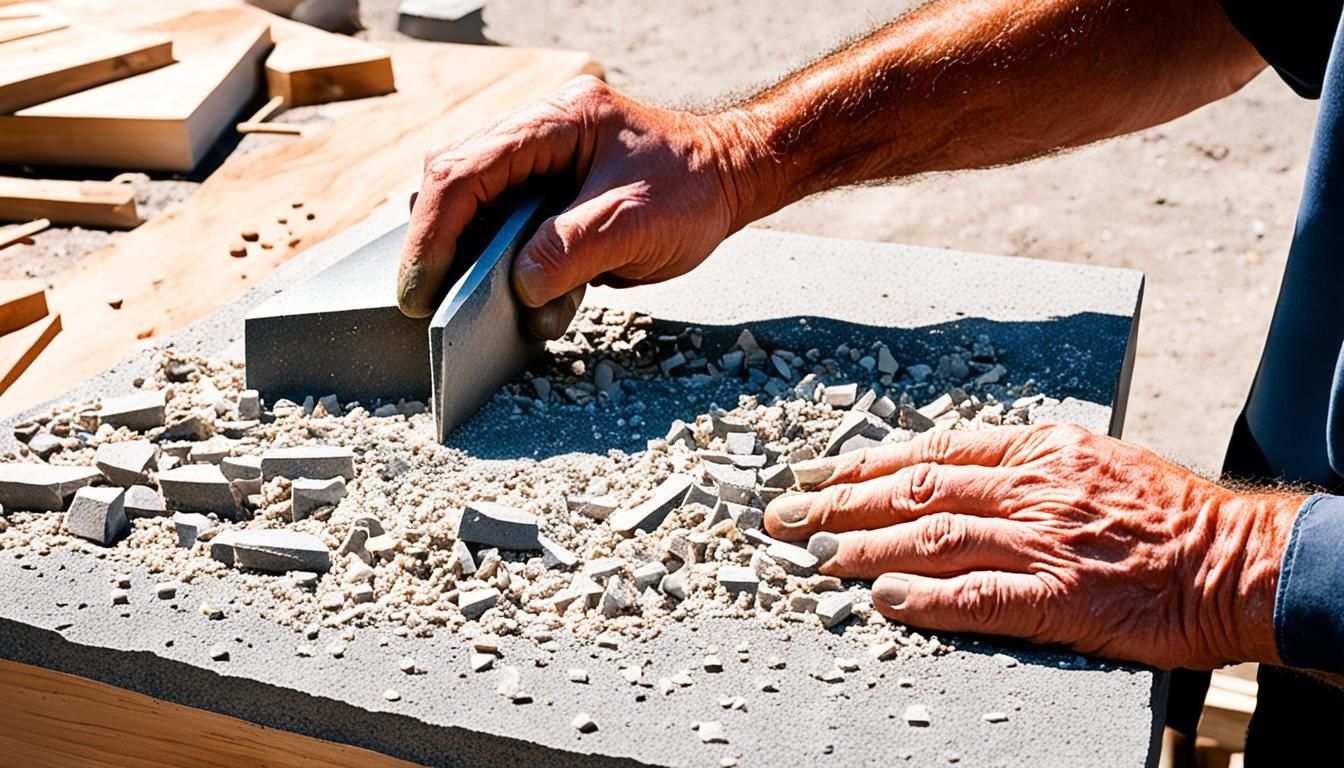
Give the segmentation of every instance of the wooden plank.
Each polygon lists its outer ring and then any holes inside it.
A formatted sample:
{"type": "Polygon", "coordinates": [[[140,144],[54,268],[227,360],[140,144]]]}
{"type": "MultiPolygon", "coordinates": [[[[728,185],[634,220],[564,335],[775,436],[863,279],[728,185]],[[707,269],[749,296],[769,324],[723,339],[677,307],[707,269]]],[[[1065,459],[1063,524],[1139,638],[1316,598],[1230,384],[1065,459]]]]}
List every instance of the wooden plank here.
{"type": "Polygon", "coordinates": [[[1244,751],[1246,731],[1257,704],[1258,686],[1256,682],[1238,678],[1215,671],[1212,677],[1198,729],[1198,736],[1212,739],[1221,749],[1231,752],[1244,751]]]}
{"type": "Polygon", "coordinates": [[[172,64],[172,40],[165,35],[152,33],[130,33],[103,31],[75,26],[0,44],[0,61],[7,62],[0,70],[0,112],[11,112],[172,64]]]}
{"type": "Polygon", "coordinates": [[[66,28],[70,25],[66,18],[52,9],[36,3],[18,3],[0,7],[0,44],[66,28]]]}
{"type": "Polygon", "coordinates": [[[267,19],[242,6],[196,11],[144,27],[144,31],[171,36],[177,62],[140,75],[95,87],[0,117],[0,163],[92,166],[156,170],[190,171],[260,87],[260,65],[271,46],[267,19]]]}
{"type": "Polygon", "coordinates": [[[0,229],[0,249],[26,239],[50,227],[51,223],[48,219],[39,219],[25,223],[0,229]]]}
{"type": "Polygon", "coordinates": [[[32,364],[62,329],[60,314],[51,314],[20,329],[0,336],[0,393],[5,392],[32,364]]]}
{"type": "Polygon", "coordinates": [[[269,96],[282,98],[288,107],[382,95],[393,92],[395,87],[391,58],[387,52],[361,41],[338,35],[328,34],[321,36],[308,35],[277,40],[275,48],[266,60],[266,77],[269,96]]]}
{"type": "Polygon", "coordinates": [[[0,397],[0,413],[9,414],[46,400],[136,351],[146,338],[168,333],[224,305],[298,251],[352,226],[391,198],[400,203],[418,183],[424,153],[430,146],[462,137],[510,109],[543,96],[578,74],[601,72],[585,53],[401,42],[390,49],[402,80],[396,93],[368,100],[330,124],[309,127],[303,136],[230,157],[183,205],[119,237],[112,245],[84,259],[53,280],[50,302],[64,311],[67,330],[17,384],[0,397]],[[247,258],[233,258],[228,254],[243,228],[258,228],[261,240],[247,244],[247,258]],[[120,311],[109,309],[105,298],[112,293],[125,299],[120,311]]]}
{"type": "Polygon", "coordinates": [[[10,280],[0,282],[0,334],[7,334],[36,322],[47,315],[48,311],[45,294],[45,284],[39,280],[10,280]]]}
{"type": "Polygon", "coordinates": [[[0,176],[0,221],[23,221],[42,217],[54,223],[114,228],[133,228],[141,222],[137,211],[134,189],[128,184],[99,181],[74,181],[9,177],[0,176]]]}
{"type": "Polygon", "coordinates": [[[413,764],[375,752],[264,727],[243,720],[175,704],[67,674],[0,660],[0,700],[5,701],[5,727],[0,729],[0,750],[5,765],[56,766],[63,768],[231,768],[235,766],[264,766],[268,768],[416,768],[413,764]]]}

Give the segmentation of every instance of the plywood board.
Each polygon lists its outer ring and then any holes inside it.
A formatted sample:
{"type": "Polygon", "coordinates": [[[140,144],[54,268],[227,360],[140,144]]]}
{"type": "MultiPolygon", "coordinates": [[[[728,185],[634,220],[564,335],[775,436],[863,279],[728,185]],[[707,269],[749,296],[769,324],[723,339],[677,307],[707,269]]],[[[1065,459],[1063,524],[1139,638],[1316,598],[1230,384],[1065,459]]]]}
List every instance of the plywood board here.
{"type": "Polygon", "coordinates": [[[172,41],[167,35],[145,32],[133,33],[104,31],[76,26],[0,43],[0,60],[6,63],[0,70],[0,113],[7,113],[165,66],[172,62],[172,41]]]}
{"type": "Polygon", "coordinates": [[[68,27],[69,23],[65,17],[46,6],[34,3],[18,3],[9,5],[0,5],[0,44],[50,32],[68,27]]]}
{"type": "Polygon", "coordinates": [[[103,181],[76,181],[6,177],[0,176],[0,221],[25,221],[43,217],[55,223],[114,228],[132,228],[140,223],[134,191],[130,185],[103,181]]]}
{"type": "Polygon", "coordinates": [[[38,219],[21,224],[0,228],[0,249],[26,239],[50,227],[51,223],[48,219],[38,219]]]}
{"type": "Polygon", "coordinates": [[[0,336],[0,393],[5,392],[32,364],[62,329],[60,314],[52,314],[22,328],[0,336]]]}
{"type": "Polygon", "coordinates": [[[154,768],[260,766],[271,768],[414,768],[413,764],[377,753],[257,725],[225,716],[175,704],[75,676],[8,661],[0,661],[0,697],[5,703],[5,727],[0,730],[0,752],[5,755],[5,765],[60,766],[67,768],[154,768]]]}
{"type": "Polygon", "coordinates": [[[0,334],[6,334],[17,330],[36,322],[47,315],[48,310],[45,297],[45,284],[38,280],[11,280],[0,282],[0,334]]]}
{"type": "Polygon", "coordinates": [[[261,86],[261,63],[271,46],[267,18],[243,6],[193,12],[144,27],[144,31],[171,36],[176,63],[137,76],[102,85],[18,111],[13,115],[0,115],[0,163],[63,165],[189,171],[261,86]]]}
{"type": "Polygon", "coordinates": [[[395,90],[391,58],[385,51],[358,40],[337,35],[328,34],[321,36],[308,35],[277,40],[275,48],[266,60],[266,76],[269,95],[282,97],[286,106],[297,106],[383,95],[395,90]]]}
{"type": "Polygon", "coordinates": [[[84,259],[52,281],[51,303],[63,309],[67,329],[24,378],[0,397],[0,413],[11,413],[48,399],[139,349],[145,341],[179,328],[219,308],[301,250],[354,225],[391,198],[402,202],[419,181],[424,153],[430,146],[465,136],[507,111],[550,93],[577,74],[601,72],[586,53],[399,42],[389,47],[400,76],[398,92],[361,103],[332,123],[312,126],[303,136],[230,157],[183,205],[118,238],[112,245],[84,259]],[[243,228],[258,228],[261,240],[247,244],[247,257],[234,258],[228,254],[243,228]],[[125,300],[120,310],[111,310],[106,299],[113,294],[125,300]]]}

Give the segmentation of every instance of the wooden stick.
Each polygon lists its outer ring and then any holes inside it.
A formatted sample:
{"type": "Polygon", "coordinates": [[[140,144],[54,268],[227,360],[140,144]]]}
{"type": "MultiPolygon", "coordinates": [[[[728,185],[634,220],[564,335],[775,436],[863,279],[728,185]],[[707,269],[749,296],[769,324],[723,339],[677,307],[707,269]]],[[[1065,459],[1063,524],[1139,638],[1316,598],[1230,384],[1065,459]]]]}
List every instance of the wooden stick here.
{"type": "Polygon", "coordinates": [[[8,389],[27,369],[62,329],[60,314],[52,314],[18,330],[0,336],[0,394],[8,389]]]}
{"type": "Polygon", "coordinates": [[[239,133],[246,134],[253,133],[303,136],[303,127],[299,125],[278,123],[261,123],[249,121],[237,124],[236,129],[239,133]]]}
{"type": "Polygon", "coordinates": [[[15,243],[23,240],[50,227],[52,223],[47,219],[38,219],[26,223],[0,230],[0,248],[4,248],[15,243]]]}
{"type": "Polygon", "coordinates": [[[130,185],[101,181],[78,181],[34,179],[0,176],[0,220],[21,221],[43,218],[58,224],[68,224],[112,228],[133,228],[141,222],[137,212],[134,189],[130,185]]]}

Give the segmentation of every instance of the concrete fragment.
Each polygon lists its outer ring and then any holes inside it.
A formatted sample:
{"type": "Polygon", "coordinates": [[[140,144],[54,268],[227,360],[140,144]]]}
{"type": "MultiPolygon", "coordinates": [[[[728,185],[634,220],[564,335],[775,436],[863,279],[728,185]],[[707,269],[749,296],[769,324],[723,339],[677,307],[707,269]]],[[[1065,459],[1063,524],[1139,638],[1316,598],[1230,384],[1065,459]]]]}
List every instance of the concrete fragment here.
{"type": "Polygon", "coordinates": [[[570,682],[582,684],[587,684],[589,681],[589,675],[586,669],[578,668],[572,668],[567,671],[567,676],[570,682]]]}
{"type": "Polygon", "coordinates": [[[732,432],[725,436],[724,440],[726,453],[734,455],[751,455],[755,453],[757,438],[754,432],[732,432]]]}
{"type": "Polygon", "coordinates": [[[824,626],[829,629],[834,627],[846,620],[851,614],[853,606],[853,596],[846,592],[834,592],[826,595],[817,601],[815,612],[821,619],[824,626]]]}
{"type": "Polygon", "coordinates": [[[731,593],[746,592],[753,593],[757,590],[759,579],[754,570],[749,567],[726,565],[720,567],[717,574],[717,582],[731,593]]]}
{"type": "Polygon", "coordinates": [[[119,488],[105,488],[85,487],[76,492],[65,518],[65,527],[71,534],[105,546],[110,546],[128,525],[123,506],[124,491],[119,488]]]}
{"type": "Polygon", "coordinates": [[[680,419],[676,419],[672,423],[664,439],[669,446],[680,444],[688,448],[693,450],[697,447],[694,438],[693,434],[688,424],[680,419]]]}
{"type": "Polygon", "coordinates": [[[841,385],[827,386],[823,394],[823,402],[834,407],[845,408],[854,405],[858,395],[858,386],[855,382],[841,385]]]}
{"type": "Polygon", "coordinates": [[[735,526],[742,530],[757,530],[763,527],[763,510],[741,504],[721,500],[719,507],[716,508],[715,516],[718,517],[721,511],[726,518],[732,520],[735,526]]]}
{"type": "Polygon", "coordinates": [[[591,716],[586,712],[578,712],[570,724],[581,733],[590,733],[595,731],[599,728],[591,716]]]}
{"type": "Polygon", "coordinates": [[[563,546],[544,535],[538,534],[537,539],[543,553],[543,564],[548,568],[557,568],[566,569],[571,568],[578,563],[578,556],[563,546]]]}
{"type": "Polygon", "coordinates": [[[104,400],[98,413],[101,422],[115,427],[125,427],[133,431],[146,431],[163,426],[165,415],[165,396],[161,390],[150,390],[104,400]]]}
{"type": "Polygon", "coordinates": [[[833,456],[853,450],[857,447],[867,447],[860,441],[856,442],[856,438],[865,438],[875,444],[879,442],[891,432],[890,427],[871,414],[861,411],[849,411],[842,419],[840,424],[829,437],[826,448],[822,452],[823,456],[833,456]]]}
{"type": "Polygon", "coordinates": [[[158,598],[162,600],[170,600],[176,597],[179,586],[176,582],[165,582],[156,585],[155,589],[155,593],[158,598]]]}
{"type": "Polygon", "coordinates": [[[699,504],[708,507],[712,509],[718,502],[717,489],[711,485],[701,485],[697,483],[692,483],[688,489],[686,496],[681,505],[699,504]]]}
{"type": "Polygon", "coordinates": [[[911,704],[906,707],[903,713],[902,717],[909,726],[916,727],[928,727],[931,723],[931,718],[926,706],[919,704],[911,704]]]}
{"type": "Polygon", "coordinates": [[[210,658],[215,661],[227,661],[230,657],[230,652],[227,646],[220,644],[215,644],[210,647],[209,652],[210,658]]]}
{"type": "Polygon", "coordinates": [[[868,412],[883,420],[888,420],[897,412],[897,404],[885,395],[875,400],[868,410],[868,412]]]}
{"type": "Polygon", "coordinates": [[[45,460],[63,448],[63,444],[61,440],[50,433],[46,431],[41,431],[34,436],[28,443],[28,448],[32,453],[45,460]]]}
{"type": "Polygon", "coordinates": [[[136,440],[116,443],[105,443],[99,446],[94,457],[94,463],[110,484],[125,487],[149,481],[146,473],[157,468],[158,449],[148,440],[136,440]]]}
{"type": "Polygon", "coordinates": [[[492,587],[465,591],[459,594],[458,601],[458,607],[468,620],[476,620],[485,612],[496,605],[501,594],[499,590],[492,587]]]}
{"type": "Polygon", "coordinates": [[[902,403],[899,408],[898,426],[917,432],[923,432],[933,428],[934,424],[933,418],[929,417],[905,403],[902,403]]]}
{"type": "Polygon", "coordinates": [[[212,414],[201,412],[189,414],[168,425],[158,438],[161,442],[184,441],[203,441],[214,435],[214,426],[212,414]]]}
{"type": "Polygon", "coordinates": [[[188,548],[194,546],[197,540],[202,533],[213,529],[216,525],[214,521],[202,514],[177,512],[172,516],[172,520],[177,538],[177,547],[188,548]]]}
{"type": "Polygon", "coordinates": [[[384,699],[390,702],[395,702],[401,700],[401,694],[395,689],[389,688],[384,690],[383,695],[384,699]]]}
{"type": "Polygon", "coordinates": [[[698,732],[702,743],[725,744],[729,743],[724,729],[721,723],[717,721],[706,721],[699,724],[698,732]]]}
{"type": "Polygon", "coordinates": [[[1003,712],[993,711],[995,712],[987,712],[982,715],[982,719],[986,722],[991,723],[998,723],[1007,722],[1009,718],[1007,714],[1003,712]]]}
{"type": "Polygon", "coordinates": [[[716,414],[711,414],[710,420],[713,435],[717,437],[724,438],[730,433],[754,433],[754,428],[748,424],[739,420],[729,417],[716,414]]]}
{"type": "Polygon", "coordinates": [[[633,573],[633,583],[636,590],[641,592],[646,588],[658,586],[669,572],[667,568],[661,561],[652,561],[636,568],[633,573]]]}
{"type": "Polygon", "coordinates": [[[168,515],[165,503],[159,492],[150,487],[143,485],[133,485],[126,490],[123,502],[126,515],[130,518],[161,517],[168,515]]]}
{"type": "Polygon", "coordinates": [[[222,620],[225,616],[224,611],[210,601],[203,601],[199,606],[198,611],[201,615],[210,620],[222,620]]]}
{"type": "Polygon", "coordinates": [[[374,601],[374,592],[372,586],[367,583],[362,583],[351,589],[350,594],[352,601],[356,604],[368,603],[374,601]]]}
{"type": "Polygon", "coordinates": [[[538,538],[538,530],[536,516],[518,509],[494,502],[469,502],[464,509],[458,529],[458,537],[466,542],[513,551],[533,551],[541,548],[538,538]]]}
{"type": "Polygon", "coordinates": [[[607,581],[599,602],[599,608],[604,617],[613,618],[627,611],[637,601],[637,595],[624,578],[618,575],[613,575],[607,581]]]}
{"type": "Polygon", "coordinates": [[[516,704],[530,703],[531,697],[525,691],[522,684],[521,674],[516,667],[506,666],[501,669],[496,689],[497,693],[516,704]]]}
{"type": "Polygon", "coordinates": [[[261,414],[261,402],[259,392],[254,389],[243,390],[238,399],[237,409],[239,417],[245,420],[255,420],[260,418],[261,414]]]}
{"type": "Polygon", "coordinates": [[[774,541],[766,549],[766,553],[775,561],[788,572],[794,575],[804,577],[814,575],[820,563],[819,558],[804,548],[781,541],[774,541]]]}
{"type": "Polygon", "coordinates": [[[224,477],[219,468],[213,465],[186,465],[159,474],[159,482],[167,507],[176,511],[214,513],[231,519],[236,517],[240,510],[239,500],[230,485],[230,481],[224,477]]]}
{"type": "Polygon", "coordinates": [[[293,521],[297,522],[308,517],[315,511],[324,507],[337,505],[347,492],[344,478],[338,476],[320,480],[305,478],[296,478],[291,484],[291,512],[293,521]]]}
{"type": "Polygon", "coordinates": [[[234,443],[226,437],[218,436],[192,445],[188,457],[189,464],[220,464],[224,458],[230,455],[234,443]]]}
{"type": "Polygon", "coordinates": [[[235,567],[278,573],[299,570],[325,573],[330,567],[330,550],[315,536],[288,530],[268,529],[251,529],[238,532],[232,543],[235,567]]]}
{"type": "Polygon", "coordinates": [[[877,370],[886,375],[895,375],[899,369],[899,364],[890,350],[886,345],[879,346],[877,357],[877,370]]]}
{"type": "Polygon", "coordinates": [[[740,504],[750,504],[757,480],[757,473],[751,469],[743,469],[728,465],[706,463],[702,465],[702,470],[707,477],[715,483],[718,499],[740,504]]]}
{"type": "Polygon", "coordinates": [[[348,449],[334,446],[311,445],[298,447],[270,449],[261,456],[261,468],[263,480],[269,480],[275,477],[284,477],[291,480],[299,478],[326,479],[339,476],[348,481],[354,479],[354,452],[348,449]]]}
{"type": "MultiPolygon", "coordinates": [[[[458,539],[453,545],[449,563],[449,568],[459,576],[471,576],[476,572],[477,566],[473,556],[465,542],[458,539]]],[[[363,535],[367,538],[367,532],[363,535]]],[[[343,545],[342,550],[346,549],[343,545]]]]}
{"type": "Polygon", "coordinates": [[[30,463],[0,463],[0,505],[7,510],[60,511],[64,509],[67,501],[80,489],[100,479],[103,475],[95,467],[64,466],[30,463]]]}
{"type": "Polygon", "coordinates": [[[570,511],[579,513],[596,520],[605,520],[620,507],[615,499],[607,495],[593,496],[586,495],[567,498],[567,506],[570,511]]]}
{"type": "Polygon", "coordinates": [[[634,507],[619,510],[611,515],[608,521],[614,530],[628,535],[637,530],[648,532],[657,528],[672,510],[680,506],[694,482],[689,475],[673,474],[662,482],[644,502],[634,507]]]}
{"type": "Polygon", "coordinates": [[[899,650],[899,645],[894,641],[886,640],[871,646],[868,650],[869,655],[879,661],[886,661],[895,658],[899,650]]]}
{"type": "Polygon", "coordinates": [[[760,470],[759,475],[759,481],[763,486],[782,490],[791,487],[794,483],[794,473],[790,466],[784,463],[778,463],[760,470]]]}
{"type": "Polygon", "coordinates": [[[261,456],[245,455],[243,456],[224,456],[219,462],[221,472],[228,480],[258,480],[262,479],[261,466],[261,456]]]}

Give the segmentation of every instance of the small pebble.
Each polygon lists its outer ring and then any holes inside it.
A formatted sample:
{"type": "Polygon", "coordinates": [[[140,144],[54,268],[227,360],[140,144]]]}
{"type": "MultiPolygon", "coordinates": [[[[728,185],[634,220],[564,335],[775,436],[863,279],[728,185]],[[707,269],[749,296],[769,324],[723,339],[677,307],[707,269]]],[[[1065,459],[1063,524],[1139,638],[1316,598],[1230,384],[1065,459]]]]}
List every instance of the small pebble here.
{"type": "Polygon", "coordinates": [[[398,666],[403,673],[410,674],[415,674],[417,671],[417,666],[416,662],[413,658],[408,656],[401,659],[398,666]]]}
{"type": "Polygon", "coordinates": [[[570,682],[585,684],[589,683],[589,675],[586,669],[579,668],[572,668],[568,670],[568,678],[570,682]]]}
{"type": "Polygon", "coordinates": [[[230,652],[227,646],[221,644],[217,644],[210,647],[209,652],[210,658],[215,661],[227,661],[230,657],[230,652]]]}
{"type": "Polygon", "coordinates": [[[906,707],[903,714],[903,718],[909,726],[920,727],[928,727],[931,723],[930,714],[925,706],[921,704],[913,704],[906,707]]]}
{"type": "Polygon", "coordinates": [[[1007,714],[1003,712],[987,712],[982,715],[983,720],[989,723],[998,723],[1005,722],[1009,719],[1007,714]]]}
{"type": "Polygon", "coordinates": [[[587,712],[579,712],[572,721],[572,726],[581,733],[590,733],[598,729],[597,724],[587,712]]]}
{"type": "Polygon", "coordinates": [[[112,605],[124,605],[129,603],[129,594],[127,590],[123,589],[115,589],[111,591],[110,600],[112,605]]]}
{"type": "Polygon", "coordinates": [[[326,650],[333,658],[343,658],[347,649],[345,644],[340,642],[333,642],[327,646],[326,650]]]}
{"type": "Polygon", "coordinates": [[[383,698],[391,703],[401,699],[401,695],[396,689],[388,688],[383,693],[383,698]]]}

